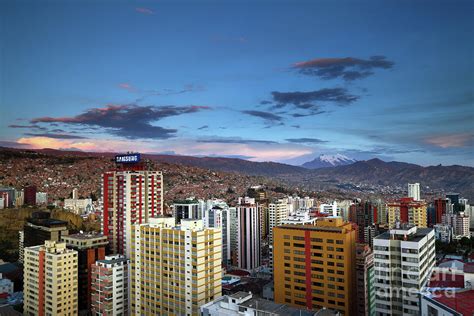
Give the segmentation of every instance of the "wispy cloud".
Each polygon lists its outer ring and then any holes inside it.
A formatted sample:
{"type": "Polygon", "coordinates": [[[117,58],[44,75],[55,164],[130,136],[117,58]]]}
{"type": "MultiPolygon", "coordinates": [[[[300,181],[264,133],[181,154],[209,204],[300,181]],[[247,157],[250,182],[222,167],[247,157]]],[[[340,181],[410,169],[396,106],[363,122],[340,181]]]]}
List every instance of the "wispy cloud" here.
{"type": "MultiPolygon", "coordinates": [[[[348,105],[358,100],[361,97],[349,93],[347,89],[343,88],[326,88],[318,90],[303,92],[298,91],[290,92],[283,92],[275,91],[271,92],[273,99],[277,104],[276,107],[282,107],[291,104],[297,107],[302,108],[308,107],[311,102],[316,102],[320,101],[327,102],[332,102],[336,104],[341,106],[348,105]]],[[[310,107],[315,105],[311,105],[310,107]]]]}
{"type": "Polygon", "coordinates": [[[146,15],[154,15],[155,13],[155,11],[149,8],[143,7],[137,7],[136,9],[135,7],[136,12],[146,15]]]}
{"type": "Polygon", "coordinates": [[[442,135],[438,136],[434,136],[426,138],[425,141],[429,144],[439,147],[444,148],[456,148],[470,146],[474,146],[474,134],[466,133],[459,133],[461,134],[442,135]]]}
{"type": "Polygon", "coordinates": [[[373,70],[377,68],[382,69],[389,69],[394,66],[394,62],[387,60],[385,56],[372,56],[368,59],[362,59],[350,57],[342,58],[320,58],[302,62],[299,62],[293,65],[293,68],[297,70],[299,73],[310,76],[315,76],[325,80],[340,78],[346,81],[351,81],[364,78],[374,74],[373,70]]]}
{"type": "Polygon", "coordinates": [[[24,129],[31,129],[46,130],[46,128],[35,124],[31,125],[22,125],[12,124],[8,126],[9,128],[24,129]]]}
{"type": "Polygon", "coordinates": [[[316,144],[327,143],[327,141],[316,138],[290,138],[285,140],[292,143],[301,143],[312,144],[316,144]]]}
{"type": "Polygon", "coordinates": [[[149,97],[154,96],[162,96],[177,95],[191,92],[195,92],[204,91],[205,87],[201,85],[192,84],[188,84],[184,85],[181,89],[171,89],[167,88],[159,89],[143,89],[135,86],[128,82],[118,83],[118,87],[131,93],[140,95],[135,102],[140,102],[149,97]]]}
{"type": "Polygon", "coordinates": [[[283,117],[269,112],[262,111],[248,110],[244,110],[246,111],[242,111],[242,113],[253,116],[261,118],[267,121],[274,122],[278,121],[278,122],[282,121],[283,117]]]}
{"type": "Polygon", "coordinates": [[[24,135],[28,136],[37,137],[45,137],[57,139],[85,139],[87,138],[82,136],[76,135],[65,134],[51,133],[25,133],[24,135]]]}
{"type": "Polygon", "coordinates": [[[162,106],[113,105],[109,105],[102,108],[92,108],[79,115],[71,117],[61,117],[57,118],[51,117],[42,117],[31,120],[31,123],[60,123],[72,125],[81,125],[89,127],[99,127],[104,128],[106,132],[114,135],[131,139],[165,139],[174,137],[177,130],[165,128],[153,125],[151,123],[168,117],[194,113],[204,110],[210,110],[209,106],[198,106],[194,105],[184,106],[176,106],[172,105],[162,106]]]}
{"type": "Polygon", "coordinates": [[[197,129],[200,130],[208,129],[210,127],[208,125],[204,125],[200,127],[197,129]]]}
{"type": "Polygon", "coordinates": [[[279,143],[275,141],[265,140],[255,140],[251,139],[231,138],[211,138],[209,139],[200,139],[196,141],[199,143],[211,143],[232,144],[277,144],[279,143]]]}

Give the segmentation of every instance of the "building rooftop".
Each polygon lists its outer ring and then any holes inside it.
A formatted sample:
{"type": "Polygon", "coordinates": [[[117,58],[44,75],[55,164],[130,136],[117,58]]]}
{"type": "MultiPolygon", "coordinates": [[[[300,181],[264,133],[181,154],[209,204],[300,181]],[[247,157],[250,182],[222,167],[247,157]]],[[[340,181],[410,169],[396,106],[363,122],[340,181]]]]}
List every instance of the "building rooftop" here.
{"type": "Polygon", "coordinates": [[[472,315],[474,310],[474,290],[469,290],[465,291],[459,291],[454,293],[450,292],[442,291],[436,292],[432,298],[438,302],[464,315],[472,315]]]}
{"type": "Polygon", "coordinates": [[[279,304],[272,301],[267,300],[258,298],[252,298],[240,304],[238,306],[251,308],[260,311],[268,312],[276,315],[295,316],[313,316],[315,312],[302,309],[291,307],[284,304],[279,304]]]}
{"type": "Polygon", "coordinates": [[[78,233],[76,234],[68,235],[63,237],[63,238],[72,239],[86,240],[93,239],[101,239],[105,237],[105,238],[107,237],[101,234],[91,233],[78,233]]]}
{"type": "MultiPolygon", "coordinates": [[[[386,232],[383,233],[375,237],[374,239],[397,240],[402,240],[406,241],[417,242],[424,238],[428,234],[434,229],[430,228],[417,228],[415,233],[411,234],[393,234],[391,233],[393,230],[386,232]]],[[[402,229],[398,229],[395,231],[402,231],[402,229]]]]}
{"type": "Polygon", "coordinates": [[[30,218],[32,219],[28,219],[27,222],[37,226],[52,227],[67,226],[67,222],[62,220],[47,218],[30,218]]]}
{"type": "Polygon", "coordinates": [[[233,294],[229,295],[229,297],[240,300],[241,299],[246,298],[244,297],[252,296],[252,294],[247,292],[246,292],[241,291],[237,292],[233,294]]]}
{"type": "Polygon", "coordinates": [[[107,264],[114,264],[118,263],[127,262],[128,260],[125,256],[119,255],[116,255],[112,256],[106,256],[105,259],[99,260],[96,261],[102,263],[107,264]]]}
{"type": "Polygon", "coordinates": [[[464,275],[460,274],[450,273],[438,271],[434,271],[426,287],[433,288],[464,288],[465,284],[464,283],[464,275]]]}

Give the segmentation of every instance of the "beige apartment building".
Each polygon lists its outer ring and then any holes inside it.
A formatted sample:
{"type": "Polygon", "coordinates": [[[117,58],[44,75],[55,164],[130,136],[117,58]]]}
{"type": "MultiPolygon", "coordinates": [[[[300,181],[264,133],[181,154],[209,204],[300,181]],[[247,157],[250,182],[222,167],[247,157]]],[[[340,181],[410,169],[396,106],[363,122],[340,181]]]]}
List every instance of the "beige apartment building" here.
{"type": "Polygon", "coordinates": [[[162,217],[158,218],[150,218],[148,224],[134,225],[132,232],[131,276],[131,307],[132,315],[198,315],[200,306],[221,296],[222,260],[222,234],[219,228],[204,228],[202,220],[182,219],[180,225],[176,225],[174,217],[162,217]]]}
{"type": "Polygon", "coordinates": [[[44,245],[28,247],[24,249],[24,314],[30,316],[77,315],[78,311],[78,282],[77,278],[78,260],[78,256],[77,251],[65,248],[67,243],[47,240],[44,245]]]}

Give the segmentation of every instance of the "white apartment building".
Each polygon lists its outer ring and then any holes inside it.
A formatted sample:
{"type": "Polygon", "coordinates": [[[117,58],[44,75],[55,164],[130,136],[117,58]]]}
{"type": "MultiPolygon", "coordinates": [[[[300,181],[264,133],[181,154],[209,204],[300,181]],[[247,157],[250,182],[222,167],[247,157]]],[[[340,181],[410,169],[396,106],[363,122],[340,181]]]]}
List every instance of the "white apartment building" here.
{"type": "Polygon", "coordinates": [[[442,224],[435,224],[437,225],[433,225],[433,227],[435,231],[435,236],[436,240],[439,240],[444,243],[448,243],[451,242],[453,235],[453,230],[452,226],[450,226],[442,224]]]}
{"type": "Polygon", "coordinates": [[[106,256],[105,259],[96,261],[91,268],[92,272],[91,285],[91,307],[93,315],[110,316],[128,316],[130,308],[129,303],[129,261],[124,255],[113,255],[111,256],[106,256]]]}
{"type": "Polygon", "coordinates": [[[402,227],[397,223],[397,228],[393,229],[374,238],[374,257],[376,304],[376,315],[420,315],[420,300],[419,293],[429,278],[435,263],[435,241],[434,230],[430,228],[421,228],[404,226],[402,227]]]}
{"type": "Polygon", "coordinates": [[[288,200],[286,199],[280,199],[268,204],[269,226],[269,235],[270,247],[272,247],[272,235],[273,227],[275,227],[281,225],[283,220],[287,219],[289,215],[288,204],[288,200]]]}
{"type": "Polygon", "coordinates": [[[88,198],[86,199],[65,199],[64,202],[64,208],[73,212],[78,215],[89,213],[93,211],[93,206],[92,199],[88,198]]]}
{"type": "Polygon", "coordinates": [[[418,183],[410,184],[409,182],[408,187],[408,197],[414,198],[415,201],[419,201],[421,199],[420,194],[420,184],[418,183]]]}

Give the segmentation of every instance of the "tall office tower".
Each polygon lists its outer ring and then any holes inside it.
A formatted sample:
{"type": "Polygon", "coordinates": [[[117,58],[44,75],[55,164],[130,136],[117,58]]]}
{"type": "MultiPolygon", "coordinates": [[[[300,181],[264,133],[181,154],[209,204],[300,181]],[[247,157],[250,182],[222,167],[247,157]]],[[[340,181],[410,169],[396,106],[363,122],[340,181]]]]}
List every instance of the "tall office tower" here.
{"type": "Polygon", "coordinates": [[[410,184],[409,182],[408,187],[408,197],[412,198],[416,201],[418,201],[421,199],[420,194],[420,184],[418,183],[410,184]]]}
{"type": "Polygon", "coordinates": [[[60,315],[78,315],[77,265],[78,263],[77,252],[71,249],[67,249],[65,243],[53,241],[45,241],[44,245],[25,248],[24,265],[24,314],[29,316],[60,315]]]}
{"type": "Polygon", "coordinates": [[[470,217],[463,212],[452,214],[444,214],[442,217],[442,224],[449,226],[453,228],[453,239],[460,239],[464,237],[470,238],[470,217]]]}
{"type": "Polygon", "coordinates": [[[62,236],[68,235],[67,222],[50,218],[50,214],[46,212],[34,212],[31,218],[27,219],[22,232],[20,235],[19,250],[19,261],[22,262],[24,257],[23,249],[27,247],[43,245],[46,240],[60,241],[62,236]]]}
{"type": "Polygon", "coordinates": [[[459,195],[461,194],[457,193],[447,193],[446,195],[446,199],[447,197],[451,202],[453,204],[459,204],[459,195]]]}
{"type": "Polygon", "coordinates": [[[36,196],[37,190],[36,186],[32,185],[31,185],[24,188],[24,203],[27,205],[36,205],[36,196]]]}
{"type": "Polygon", "coordinates": [[[129,315],[130,306],[129,305],[129,260],[123,255],[108,256],[92,265],[91,270],[92,277],[91,286],[91,299],[92,303],[91,310],[93,315],[114,316],[124,316],[129,315]]]}
{"type": "Polygon", "coordinates": [[[434,206],[435,205],[429,204],[427,207],[427,226],[430,227],[431,227],[436,224],[436,210],[434,206]]]}
{"type": "Polygon", "coordinates": [[[202,214],[200,210],[200,206],[199,201],[193,198],[194,199],[189,199],[177,201],[174,202],[172,206],[173,212],[173,216],[176,220],[176,224],[180,223],[182,219],[202,219],[202,214]]]}
{"type": "Polygon", "coordinates": [[[436,224],[438,224],[442,223],[442,216],[447,213],[447,206],[450,202],[450,200],[445,198],[438,198],[434,200],[434,205],[436,216],[436,224]]]}
{"type": "Polygon", "coordinates": [[[356,273],[357,315],[364,316],[375,315],[375,299],[374,276],[374,255],[372,249],[367,245],[356,245],[356,273]]]}
{"type": "Polygon", "coordinates": [[[396,201],[388,203],[388,223],[391,229],[394,227],[397,220],[403,223],[407,223],[411,225],[423,228],[423,227],[427,227],[427,206],[426,202],[422,201],[416,201],[412,198],[402,198],[396,201]]]}
{"type": "Polygon", "coordinates": [[[269,235],[269,229],[270,231],[269,224],[269,215],[268,204],[266,201],[258,204],[259,206],[260,217],[261,237],[262,240],[267,238],[269,235]]]}
{"type": "Polygon", "coordinates": [[[105,250],[108,243],[106,236],[93,234],[72,234],[74,235],[62,236],[61,240],[66,243],[67,247],[78,252],[78,265],[77,270],[79,303],[78,308],[81,311],[85,310],[87,311],[91,309],[91,284],[92,280],[91,269],[92,265],[97,261],[105,258],[105,250]]]}
{"type": "Polygon", "coordinates": [[[339,217],[328,217],[319,219],[315,226],[309,225],[285,225],[274,228],[274,274],[275,302],[299,307],[304,306],[311,309],[329,308],[341,312],[344,316],[355,313],[355,258],[356,232],[351,223],[345,222],[339,217]]]}
{"type": "Polygon", "coordinates": [[[373,207],[372,203],[368,201],[362,202],[354,201],[354,204],[350,206],[349,221],[350,221],[358,225],[358,242],[361,243],[369,243],[365,238],[365,228],[368,227],[377,222],[377,209],[373,207]]]}
{"type": "Polygon", "coordinates": [[[392,229],[388,232],[381,234],[374,239],[374,256],[376,303],[376,315],[419,315],[420,311],[419,296],[420,291],[430,276],[435,263],[435,239],[434,230],[430,228],[418,228],[415,226],[401,225],[397,222],[397,227],[392,229]]]}
{"type": "Polygon", "coordinates": [[[162,214],[163,208],[163,177],[161,171],[147,171],[140,165],[131,165],[128,169],[120,168],[116,170],[105,172],[102,176],[102,234],[108,237],[110,252],[122,254],[129,256],[132,225],[136,223],[139,224],[148,222],[148,219],[162,214]]]}
{"type": "Polygon", "coordinates": [[[222,287],[221,282],[222,276],[221,259],[222,247],[221,231],[217,228],[204,228],[202,220],[182,220],[180,226],[175,226],[175,218],[169,217],[167,218],[151,218],[148,224],[135,225],[132,236],[133,246],[131,257],[131,307],[132,315],[198,315],[200,306],[221,296],[222,287]]]}
{"type": "Polygon", "coordinates": [[[223,207],[216,205],[205,212],[203,221],[205,228],[219,228],[222,232],[222,263],[226,266],[231,263],[231,229],[231,224],[230,211],[228,207],[223,207]]]}
{"type": "Polygon", "coordinates": [[[236,212],[235,216],[236,225],[234,225],[235,233],[235,244],[236,248],[233,250],[234,256],[233,261],[233,265],[237,266],[242,269],[251,270],[260,266],[261,256],[261,231],[259,206],[254,199],[246,197],[242,198],[239,197],[238,205],[236,207],[236,212]]]}

